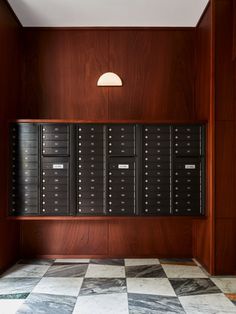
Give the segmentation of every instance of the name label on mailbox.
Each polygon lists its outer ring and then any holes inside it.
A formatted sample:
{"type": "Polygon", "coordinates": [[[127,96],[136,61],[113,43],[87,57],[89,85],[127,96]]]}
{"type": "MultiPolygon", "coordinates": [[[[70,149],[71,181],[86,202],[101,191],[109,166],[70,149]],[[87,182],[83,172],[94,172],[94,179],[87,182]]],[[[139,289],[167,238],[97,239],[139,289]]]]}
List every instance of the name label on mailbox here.
{"type": "Polygon", "coordinates": [[[191,164],[193,165],[186,164],[188,165],[185,165],[185,169],[196,169],[196,165],[191,164]]]}
{"type": "Polygon", "coordinates": [[[129,164],[119,164],[118,167],[118,169],[129,169],[129,164]]]}
{"type": "Polygon", "coordinates": [[[64,165],[62,164],[53,164],[53,169],[63,169],[64,167],[64,165]]]}

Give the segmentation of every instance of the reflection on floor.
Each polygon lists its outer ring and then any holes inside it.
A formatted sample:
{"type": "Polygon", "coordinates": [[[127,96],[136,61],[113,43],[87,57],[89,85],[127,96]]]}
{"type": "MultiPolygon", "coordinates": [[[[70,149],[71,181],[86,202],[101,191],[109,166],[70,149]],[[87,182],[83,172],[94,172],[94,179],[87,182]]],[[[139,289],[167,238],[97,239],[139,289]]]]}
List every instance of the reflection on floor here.
{"type": "Polygon", "coordinates": [[[205,271],[191,259],[113,259],[107,260],[89,259],[58,259],[54,260],[22,260],[2,275],[0,279],[0,314],[27,313],[67,314],[71,313],[86,314],[127,314],[176,313],[203,314],[214,313],[224,314],[236,313],[236,277],[209,277],[205,271]]]}

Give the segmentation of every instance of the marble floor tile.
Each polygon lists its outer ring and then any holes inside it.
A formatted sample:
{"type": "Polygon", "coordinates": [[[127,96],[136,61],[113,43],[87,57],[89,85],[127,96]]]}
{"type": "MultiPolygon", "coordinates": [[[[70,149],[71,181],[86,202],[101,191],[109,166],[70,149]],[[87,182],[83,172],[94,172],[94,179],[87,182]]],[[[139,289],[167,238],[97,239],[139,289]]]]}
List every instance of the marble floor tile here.
{"type": "Polygon", "coordinates": [[[105,265],[89,264],[88,269],[85,276],[86,278],[90,277],[91,278],[124,278],[125,276],[125,267],[123,266],[105,265]]]}
{"type": "Polygon", "coordinates": [[[169,314],[174,313],[183,314],[185,313],[177,297],[161,296],[143,294],[130,294],[129,292],[128,296],[129,312],[131,314],[169,314]]]}
{"type": "Polygon", "coordinates": [[[10,299],[12,300],[23,299],[23,300],[27,298],[28,297],[30,293],[18,293],[14,294],[6,294],[0,295],[0,300],[4,299],[5,300],[10,300],[10,299]]]}
{"type": "Polygon", "coordinates": [[[23,299],[27,297],[27,296],[33,289],[38,283],[40,280],[40,278],[0,278],[0,298],[3,299],[23,299]]]}
{"type": "Polygon", "coordinates": [[[230,300],[222,293],[222,294],[197,295],[193,296],[185,296],[179,297],[179,299],[186,313],[187,314],[235,314],[236,312],[236,308],[230,300]]]}
{"type": "Polygon", "coordinates": [[[142,258],[140,259],[125,259],[125,266],[135,266],[152,265],[159,265],[160,263],[158,259],[154,258],[142,258]]]}
{"type": "Polygon", "coordinates": [[[128,309],[128,305],[127,294],[125,293],[120,293],[118,294],[107,294],[87,296],[79,296],[76,303],[73,313],[74,314],[127,314],[129,313],[128,309]]]}
{"type": "Polygon", "coordinates": [[[196,264],[192,258],[182,258],[184,259],[176,258],[166,258],[164,259],[160,259],[160,263],[163,264],[170,264],[181,265],[185,265],[196,266],[196,264]]]}
{"type": "Polygon", "coordinates": [[[26,300],[21,306],[17,312],[17,314],[34,314],[38,313],[43,314],[70,314],[73,312],[74,306],[76,302],[76,297],[68,296],[61,296],[45,294],[39,294],[31,293],[29,297],[26,300]]]}
{"type": "Polygon", "coordinates": [[[50,266],[48,265],[34,265],[28,264],[30,265],[24,264],[16,264],[8,270],[2,275],[2,278],[18,278],[29,277],[27,278],[34,277],[44,277],[42,276],[46,273],[50,266]]]}
{"type": "Polygon", "coordinates": [[[51,266],[46,273],[44,277],[84,277],[88,267],[88,264],[84,264],[62,263],[58,263],[58,264],[51,266]]]}
{"type": "Polygon", "coordinates": [[[82,287],[81,287],[79,295],[83,295],[102,294],[123,293],[127,293],[126,283],[126,279],[124,278],[85,278],[83,281],[82,287]]]}
{"type": "Polygon", "coordinates": [[[24,301],[25,300],[21,299],[19,300],[0,300],[0,313],[3,314],[15,314],[19,308],[20,308],[24,301]]]}
{"type": "Polygon", "coordinates": [[[26,264],[37,265],[52,265],[54,261],[54,259],[23,259],[19,260],[17,264],[24,264],[28,265],[26,264]]]}
{"type": "Polygon", "coordinates": [[[233,278],[227,277],[224,278],[220,277],[211,277],[211,280],[220,288],[222,292],[227,293],[236,293],[236,277],[231,277],[233,278]]]}
{"type": "Polygon", "coordinates": [[[108,265],[124,266],[124,259],[92,259],[91,258],[90,263],[93,264],[108,265]]]}
{"type": "Polygon", "coordinates": [[[172,296],[176,296],[175,292],[172,287],[168,279],[166,278],[127,278],[127,289],[128,293],[133,293],[138,294],[136,293],[154,295],[172,296]]]}
{"type": "Polygon", "coordinates": [[[207,278],[207,275],[197,266],[193,266],[175,265],[169,265],[163,264],[162,266],[168,278],[207,278]]]}
{"type": "Polygon", "coordinates": [[[56,263],[79,263],[77,264],[83,263],[81,264],[85,263],[89,263],[90,261],[90,259],[81,259],[83,258],[79,259],[74,259],[70,258],[72,259],[57,259],[53,262],[56,263]]]}
{"type": "Polygon", "coordinates": [[[201,279],[194,278],[188,279],[182,278],[178,278],[176,279],[170,279],[170,282],[174,289],[177,296],[199,295],[204,294],[221,293],[220,289],[208,278],[199,278],[201,279]]]}
{"type": "Polygon", "coordinates": [[[33,293],[43,293],[47,294],[60,295],[73,296],[77,297],[83,281],[83,278],[61,278],[45,277],[41,279],[41,280],[35,287],[32,292],[33,293]]]}
{"type": "Polygon", "coordinates": [[[162,278],[166,277],[165,273],[163,270],[161,265],[149,265],[145,266],[126,266],[125,269],[126,273],[126,277],[131,277],[154,278],[162,278]]]}

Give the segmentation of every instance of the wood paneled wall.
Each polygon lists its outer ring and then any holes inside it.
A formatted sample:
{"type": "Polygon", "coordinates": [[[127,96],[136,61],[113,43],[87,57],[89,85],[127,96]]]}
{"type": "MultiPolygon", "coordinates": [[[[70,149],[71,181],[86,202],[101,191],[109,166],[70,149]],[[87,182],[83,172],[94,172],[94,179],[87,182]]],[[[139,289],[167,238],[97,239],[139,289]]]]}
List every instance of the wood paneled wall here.
{"type": "Polygon", "coordinates": [[[215,51],[216,55],[215,64],[215,70],[216,100],[215,104],[216,116],[216,174],[215,178],[216,182],[216,227],[215,231],[216,243],[215,251],[216,257],[216,274],[232,274],[236,275],[236,252],[235,248],[236,238],[236,205],[235,201],[236,189],[236,109],[235,89],[236,87],[236,65],[234,55],[234,19],[233,9],[235,9],[233,0],[215,0],[216,29],[216,34],[215,51]]]}
{"type": "Polygon", "coordinates": [[[213,78],[213,38],[213,8],[212,3],[210,3],[198,24],[196,31],[196,74],[195,95],[196,101],[195,105],[197,114],[200,119],[204,119],[208,122],[207,135],[207,152],[206,183],[207,190],[206,211],[206,220],[196,220],[194,223],[194,255],[199,262],[206,267],[207,270],[212,273],[214,272],[214,190],[214,112],[214,108],[213,89],[214,85],[213,78]]]}
{"type": "Polygon", "coordinates": [[[236,100],[235,96],[236,76],[235,51],[235,11],[236,6],[233,0],[212,0],[199,25],[197,31],[197,56],[196,60],[198,65],[197,69],[196,92],[196,107],[199,107],[199,114],[203,113],[209,122],[208,137],[208,216],[206,220],[196,221],[194,225],[195,235],[195,256],[210,272],[219,275],[236,275],[236,252],[235,248],[236,238],[236,207],[235,203],[236,185],[236,166],[235,162],[236,158],[236,100]]]}
{"type": "Polygon", "coordinates": [[[0,97],[1,159],[0,168],[1,174],[0,187],[1,191],[0,210],[0,269],[10,264],[18,255],[18,243],[19,235],[18,224],[5,220],[5,212],[7,204],[6,174],[7,156],[7,128],[6,119],[11,118],[27,118],[103,120],[187,120],[191,121],[204,120],[208,121],[207,184],[207,217],[203,219],[164,217],[149,219],[126,218],[105,220],[31,221],[21,221],[21,256],[83,256],[120,257],[124,256],[195,257],[212,273],[223,274],[236,274],[236,252],[234,248],[236,241],[236,213],[234,198],[236,192],[235,139],[236,124],[235,109],[235,86],[236,16],[233,29],[233,0],[211,0],[196,29],[76,29],[72,30],[60,29],[21,29],[4,1],[0,0],[0,82],[1,90],[0,97]],[[99,76],[106,71],[114,71],[122,77],[124,84],[123,88],[97,88],[96,83],[99,76]],[[20,38],[22,54],[20,59],[20,38]]]}
{"type": "Polygon", "coordinates": [[[20,66],[20,32],[21,30],[20,26],[13,15],[5,1],[0,0],[0,153],[0,206],[0,271],[5,268],[17,258],[18,252],[19,232],[17,223],[13,222],[7,222],[6,219],[8,194],[7,191],[7,183],[8,173],[7,168],[8,158],[8,146],[7,133],[8,119],[16,118],[16,108],[19,104],[20,66]]]}
{"type": "Polygon", "coordinates": [[[22,246],[21,248],[23,256],[28,257],[38,256],[42,257],[63,257],[67,256],[82,257],[111,257],[115,258],[130,257],[192,257],[192,224],[191,219],[185,218],[175,218],[140,218],[103,219],[80,221],[26,221],[22,222],[22,246]]]}
{"type": "Polygon", "coordinates": [[[111,119],[170,120],[192,120],[196,118],[194,103],[194,44],[195,34],[194,29],[178,30],[179,29],[133,30],[77,30],[25,29],[23,38],[24,54],[24,68],[22,80],[23,84],[22,93],[22,105],[19,114],[22,118],[49,118],[103,120],[111,119]],[[114,71],[122,77],[124,84],[123,88],[102,88],[95,85],[100,75],[107,71],[114,71]]]}
{"type": "MultiPolygon", "coordinates": [[[[194,96],[194,83],[195,29],[152,29],[147,30],[135,29],[78,30],[38,29],[25,29],[23,36],[23,50],[22,103],[17,115],[23,118],[46,118],[104,120],[176,120],[187,120],[194,121],[197,117],[194,96]],[[123,88],[101,88],[96,86],[96,82],[100,75],[107,71],[114,71],[122,77],[124,84],[123,88]]],[[[167,218],[143,219],[130,218],[105,221],[45,221],[41,222],[29,221],[21,223],[21,251],[23,256],[63,256],[67,255],[80,256],[149,256],[188,257],[192,256],[192,218],[167,218]]]]}

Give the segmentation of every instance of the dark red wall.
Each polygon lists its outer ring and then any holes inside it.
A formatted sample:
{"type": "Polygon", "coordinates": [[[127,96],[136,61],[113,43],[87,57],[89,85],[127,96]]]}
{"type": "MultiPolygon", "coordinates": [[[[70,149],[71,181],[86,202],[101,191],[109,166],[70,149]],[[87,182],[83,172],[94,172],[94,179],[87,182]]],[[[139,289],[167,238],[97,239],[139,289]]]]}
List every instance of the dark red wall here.
{"type": "Polygon", "coordinates": [[[22,105],[19,113],[22,118],[41,118],[104,119],[137,119],[158,120],[173,119],[177,120],[196,119],[196,114],[194,104],[194,44],[195,34],[194,29],[178,30],[49,30],[24,29],[24,53],[23,89],[22,105]],[[123,88],[97,88],[96,83],[100,75],[107,71],[114,71],[122,77],[124,84],[123,88]]]}
{"type": "MultiPolygon", "coordinates": [[[[23,36],[24,57],[22,81],[22,105],[19,109],[18,116],[25,118],[48,118],[71,119],[108,120],[163,120],[194,120],[198,118],[195,106],[194,91],[195,74],[194,70],[195,60],[195,29],[152,29],[146,30],[130,29],[83,30],[25,29],[23,36]],[[122,88],[100,88],[95,85],[100,75],[107,71],[113,71],[119,74],[123,80],[124,84],[122,88]]],[[[192,230],[192,218],[183,219],[166,218],[143,219],[139,220],[135,218],[88,221],[63,222],[59,221],[39,222],[28,221],[21,224],[22,236],[22,255],[69,255],[132,256],[152,256],[187,257],[192,256],[193,243],[192,230]],[[72,243],[68,247],[63,240],[65,233],[72,243]],[[82,243],[86,239],[86,246],[82,243]]]]}
{"type": "Polygon", "coordinates": [[[0,83],[1,89],[0,98],[1,158],[0,169],[2,176],[0,182],[1,194],[0,209],[0,269],[13,261],[17,256],[19,233],[16,223],[6,222],[5,215],[7,204],[6,180],[7,176],[7,118],[23,118],[111,120],[154,120],[195,121],[204,120],[208,122],[207,159],[207,218],[201,219],[167,217],[151,219],[140,219],[130,218],[105,220],[45,221],[26,221],[19,223],[21,228],[21,256],[63,256],[67,255],[100,256],[159,256],[180,257],[195,256],[210,272],[219,274],[235,272],[236,258],[234,246],[236,241],[236,213],[234,201],[236,183],[235,150],[235,87],[236,15],[232,0],[212,0],[204,14],[196,29],[76,29],[72,30],[60,29],[21,29],[4,1],[0,0],[0,83]],[[122,88],[100,88],[95,85],[99,76],[106,71],[114,71],[122,77],[124,84],[122,88]]]}
{"type": "Polygon", "coordinates": [[[8,119],[16,117],[16,108],[19,104],[20,66],[21,61],[20,56],[19,42],[20,38],[20,27],[13,15],[4,1],[0,0],[0,153],[0,218],[0,271],[6,267],[18,257],[18,243],[19,235],[17,223],[6,221],[7,203],[7,180],[8,176],[7,165],[8,161],[7,156],[8,149],[7,132],[7,123],[8,119]]]}
{"type": "Polygon", "coordinates": [[[236,101],[235,97],[236,85],[236,68],[235,57],[233,47],[235,39],[234,26],[234,19],[236,17],[232,0],[217,0],[215,9],[216,15],[216,34],[215,51],[216,55],[215,64],[215,75],[216,99],[215,103],[216,117],[216,150],[215,154],[216,158],[216,208],[216,228],[215,232],[216,240],[216,272],[219,274],[232,274],[236,275],[236,252],[235,248],[236,238],[236,206],[235,202],[236,186],[236,108],[236,101]]]}
{"type": "Polygon", "coordinates": [[[208,122],[207,133],[207,157],[206,172],[207,206],[206,219],[202,220],[196,220],[194,223],[194,236],[195,240],[194,255],[199,262],[207,268],[209,272],[214,272],[214,260],[213,256],[214,252],[214,237],[213,233],[214,223],[214,206],[213,202],[214,194],[214,184],[213,180],[214,172],[214,114],[213,83],[212,71],[213,65],[212,43],[213,37],[213,11],[212,4],[210,3],[198,24],[196,31],[196,56],[195,63],[196,71],[195,94],[195,100],[196,98],[195,106],[198,117],[204,119],[208,122]]]}

